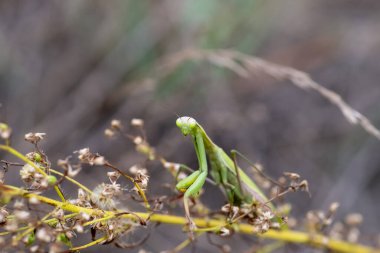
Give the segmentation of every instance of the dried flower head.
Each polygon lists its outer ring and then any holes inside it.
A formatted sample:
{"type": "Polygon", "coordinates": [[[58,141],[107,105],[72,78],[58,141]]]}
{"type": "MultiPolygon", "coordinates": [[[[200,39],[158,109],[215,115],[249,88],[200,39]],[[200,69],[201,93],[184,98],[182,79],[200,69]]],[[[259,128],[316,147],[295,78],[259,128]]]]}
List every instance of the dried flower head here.
{"type": "Polygon", "coordinates": [[[75,231],[79,233],[83,233],[84,232],[84,228],[81,224],[77,223],[76,223],[74,227],[73,227],[75,231]]]}
{"type": "Polygon", "coordinates": [[[78,199],[81,200],[87,200],[88,195],[87,194],[84,190],[80,188],[79,190],[78,188],[78,199]]]}
{"type": "Polygon", "coordinates": [[[75,177],[81,170],[82,169],[80,165],[72,165],[69,160],[70,160],[70,157],[65,158],[67,159],[60,159],[57,161],[57,165],[61,167],[66,171],[67,171],[67,175],[70,177],[75,177]]]}
{"type": "Polygon", "coordinates": [[[338,202],[334,202],[330,205],[329,209],[329,213],[334,214],[335,214],[340,205],[338,202]]]}
{"type": "Polygon", "coordinates": [[[143,127],[144,123],[144,121],[142,119],[134,118],[131,120],[131,125],[137,127],[143,127]]]}
{"type": "Polygon", "coordinates": [[[105,164],[106,162],[105,158],[103,157],[105,156],[98,156],[93,159],[93,164],[96,165],[101,166],[105,164]]]}
{"type": "Polygon", "coordinates": [[[280,176],[278,180],[277,180],[279,184],[284,185],[286,184],[287,180],[285,177],[281,176],[281,178],[280,176]]]}
{"type": "Polygon", "coordinates": [[[25,134],[24,139],[29,142],[35,144],[42,140],[43,140],[46,135],[46,133],[30,133],[32,132],[25,134]]]}
{"type": "Polygon", "coordinates": [[[228,228],[224,227],[222,227],[219,232],[220,234],[220,236],[225,237],[225,236],[229,236],[231,233],[231,232],[228,228]]]}
{"type": "Polygon", "coordinates": [[[92,155],[89,148],[84,148],[77,151],[75,151],[73,152],[78,154],[78,159],[82,161],[87,160],[89,156],[90,157],[92,155]]]}
{"type": "Polygon", "coordinates": [[[340,205],[338,202],[334,202],[330,204],[329,210],[327,216],[329,217],[333,217],[336,213],[336,212],[338,209],[340,205]]]}
{"type": "Polygon", "coordinates": [[[120,120],[114,119],[111,121],[111,127],[116,130],[120,130],[122,129],[122,125],[120,120]]]}
{"type": "Polygon", "coordinates": [[[179,170],[181,166],[181,164],[177,163],[170,162],[164,161],[163,160],[163,164],[164,168],[168,169],[171,173],[177,173],[179,170]]]}
{"type": "Polygon", "coordinates": [[[107,172],[107,176],[108,176],[110,181],[112,182],[110,183],[115,183],[117,180],[121,175],[119,172],[115,171],[110,171],[112,172],[107,172]]]}
{"type": "Polygon", "coordinates": [[[111,184],[107,184],[103,183],[99,185],[93,190],[93,194],[91,196],[91,201],[99,207],[104,210],[110,210],[116,208],[116,204],[115,197],[121,194],[122,190],[120,184],[113,183],[111,184]]]}
{"type": "MultiPolygon", "coordinates": [[[[229,212],[228,212],[230,217],[228,217],[232,220],[236,218],[240,213],[241,210],[240,209],[238,206],[231,206],[229,212]]],[[[225,211],[228,207],[223,208],[222,206],[222,210],[224,210],[225,211]]]]}
{"type": "Polygon", "coordinates": [[[81,212],[80,215],[80,219],[84,221],[88,221],[92,218],[91,217],[88,213],[81,212]]]}
{"type": "Polygon", "coordinates": [[[86,163],[90,165],[103,165],[107,162],[106,161],[104,157],[99,155],[100,154],[95,154],[91,153],[89,148],[84,148],[74,152],[78,154],[78,158],[82,163],[86,163]]]}
{"type": "Polygon", "coordinates": [[[302,191],[304,191],[308,193],[310,197],[310,194],[308,182],[307,180],[302,180],[299,185],[299,189],[302,191]]]}
{"type": "Polygon", "coordinates": [[[270,211],[265,211],[262,215],[263,218],[267,220],[269,220],[273,218],[274,216],[274,214],[270,211]]]}
{"type": "Polygon", "coordinates": [[[13,220],[8,220],[6,223],[5,227],[4,228],[6,231],[13,232],[17,231],[18,227],[18,221],[15,219],[11,219],[13,220]]]}
{"type": "Polygon", "coordinates": [[[350,213],[352,214],[348,214],[345,218],[345,223],[350,226],[357,226],[361,224],[363,220],[363,216],[359,213],[350,213]]]}
{"type": "Polygon", "coordinates": [[[349,241],[351,243],[356,243],[358,241],[360,234],[360,232],[358,228],[357,227],[354,227],[350,228],[347,234],[347,241],[349,241]]]}
{"type": "Polygon", "coordinates": [[[59,220],[63,220],[64,218],[64,213],[63,209],[60,208],[56,210],[52,213],[52,217],[57,218],[59,220]]]}
{"type": "Polygon", "coordinates": [[[225,205],[221,207],[221,211],[224,213],[229,213],[230,212],[232,208],[231,209],[231,204],[227,203],[229,204],[225,204],[225,205]]]}
{"type": "Polygon", "coordinates": [[[30,248],[30,252],[32,252],[33,253],[38,251],[40,246],[41,245],[36,245],[38,244],[31,246],[30,248]]]}
{"type": "Polygon", "coordinates": [[[5,223],[7,219],[8,214],[9,215],[8,211],[4,208],[0,208],[0,225],[5,223]]]}
{"type": "Polygon", "coordinates": [[[0,122],[0,137],[1,139],[5,139],[5,140],[10,138],[12,131],[12,130],[7,124],[0,122]]]}
{"type": "Polygon", "coordinates": [[[263,233],[267,232],[272,226],[272,224],[271,220],[274,216],[274,214],[270,211],[265,211],[261,213],[254,221],[255,228],[256,232],[263,233]]]}
{"type": "Polygon", "coordinates": [[[64,252],[64,247],[62,246],[65,246],[60,243],[54,242],[56,243],[53,243],[49,244],[49,252],[47,253],[55,253],[64,252]]]}
{"type": "Polygon", "coordinates": [[[36,238],[41,241],[47,243],[51,242],[53,238],[52,235],[51,231],[44,227],[41,227],[43,228],[38,229],[36,233],[36,238]]]}
{"type": "Polygon", "coordinates": [[[136,136],[133,140],[133,142],[137,145],[139,145],[143,143],[143,138],[140,136],[136,136]]]}
{"type": "Polygon", "coordinates": [[[24,201],[22,200],[16,200],[13,205],[13,208],[19,210],[24,209],[25,207],[24,201]]]}
{"type": "Polygon", "coordinates": [[[29,219],[31,215],[30,212],[23,210],[17,210],[13,212],[13,213],[18,220],[25,221],[29,219]]]}
{"type": "Polygon", "coordinates": [[[105,128],[104,135],[109,138],[110,138],[114,136],[115,134],[115,132],[111,129],[107,128],[106,130],[105,128]]]}
{"type": "MultiPolygon", "coordinates": [[[[138,184],[140,186],[141,190],[145,191],[147,188],[149,180],[149,177],[147,173],[147,169],[143,168],[139,168],[137,165],[133,166],[129,169],[131,173],[135,175],[134,180],[134,182],[138,184]]],[[[137,191],[136,187],[134,187],[133,190],[137,191]]]]}
{"type": "Polygon", "coordinates": [[[147,174],[147,170],[144,168],[139,167],[139,165],[135,165],[137,164],[134,165],[129,168],[130,173],[133,173],[131,174],[136,175],[140,173],[140,174],[142,173],[143,174],[147,174]]]}
{"type": "Polygon", "coordinates": [[[80,188],[79,190],[78,188],[78,195],[77,199],[73,199],[69,200],[70,203],[83,207],[92,207],[91,203],[90,202],[90,198],[84,190],[80,188]]]}
{"type": "Polygon", "coordinates": [[[34,167],[29,164],[25,164],[22,168],[19,173],[20,173],[21,178],[25,183],[29,183],[33,181],[34,181],[36,172],[34,167]]]}

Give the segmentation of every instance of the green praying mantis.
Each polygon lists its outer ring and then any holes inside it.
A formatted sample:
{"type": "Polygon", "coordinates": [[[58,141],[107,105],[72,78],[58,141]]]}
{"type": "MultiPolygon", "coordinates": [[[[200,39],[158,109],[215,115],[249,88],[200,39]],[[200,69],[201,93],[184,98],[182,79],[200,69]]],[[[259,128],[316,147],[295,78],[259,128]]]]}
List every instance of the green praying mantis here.
{"type": "MultiPolygon", "coordinates": [[[[221,148],[213,142],[199,123],[194,118],[188,117],[180,117],[176,120],[176,124],[180,129],[184,136],[190,135],[192,138],[199,164],[199,169],[195,171],[187,177],[179,181],[176,186],[177,190],[184,192],[184,206],[187,218],[191,229],[195,229],[196,227],[190,216],[189,205],[189,198],[198,195],[205,182],[209,171],[217,186],[221,186],[224,190],[228,200],[231,205],[239,206],[244,203],[259,203],[264,204],[268,203],[268,199],[260,189],[248,176],[242,169],[237,166],[235,158],[236,151],[232,151],[232,155],[233,159],[221,148]],[[208,169],[208,165],[207,158],[208,158],[211,169],[208,169]]],[[[273,209],[273,206],[269,203],[268,207],[273,209]]]]}

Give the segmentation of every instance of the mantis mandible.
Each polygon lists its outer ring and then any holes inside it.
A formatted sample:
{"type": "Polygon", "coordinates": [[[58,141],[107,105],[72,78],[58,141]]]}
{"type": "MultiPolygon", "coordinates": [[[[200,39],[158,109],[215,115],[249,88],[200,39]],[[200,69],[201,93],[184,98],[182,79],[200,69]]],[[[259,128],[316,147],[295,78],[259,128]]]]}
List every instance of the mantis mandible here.
{"type": "Polygon", "coordinates": [[[184,136],[190,135],[192,138],[199,164],[199,169],[177,183],[176,187],[179,191],[184,192],[184,205],[187,218],[191,229],[196,227],[190,216],[189,205],[189,197],[197,196],[205,182],[209,171],[215,183],[223,188],[230,204],[239,206],[243,203],[254,203],[252,202],[264,203],[268,202],[268,199],[254,182],[249,178],[247,174],[236,165],[235,160],[231,159],[223,150],[213,142],[199,123],[194,118],[188,117],[180,117],[176,120],[176,124],[180,129],[184,136]],[[207,156],[209,161],[211,169],[208,169],[207,156]]]}

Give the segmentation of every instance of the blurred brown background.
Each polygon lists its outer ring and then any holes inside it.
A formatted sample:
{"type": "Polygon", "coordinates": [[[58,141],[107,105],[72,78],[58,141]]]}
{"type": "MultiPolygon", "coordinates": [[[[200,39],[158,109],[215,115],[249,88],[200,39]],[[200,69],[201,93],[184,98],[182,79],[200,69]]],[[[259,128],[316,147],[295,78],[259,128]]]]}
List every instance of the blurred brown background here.
{"type": "MultiPolygon", "coordinates": [[[[380,142],[358,127],[349,124],[338,109],[315,93],[302,91],[288,82],[278,82],[260,76],[244,79],[229,71],[201,62],[185,62],[156,83],[140,81],[157,76],[155,71],[165,57],[188,48],[214,49],[229,48],[308,72],[316,81],[337,92],[351,105],[372,120],[380,128],[380,2],[375,0],[354,1],[350,0],[293,0],[285,1],[243,0],[227,2],[194,0],[178,1],[87,1],[82,0],[50,1],[0,1],[0,86],[1,120],[6,120],[14,129],[13,146],[27,153],[32,147],[22,141],[25,132],[46,132],[48,136],[43,146],[52,161],[68,156],[75,150],[85,147],[105,155],[124,169],[143,159],[135,154],[132,144],[118,140],[106,140],[102,133],[112,118],[118,118],[127,123],[134,117],[144,119],[149,140],[167,158],[196,167],[196,158],[190,139],[182,137],[175,125],[176,114],[194,116],[218,144],[227,150],[236,148],[253,160],[263,163],[269,176],[277,177],[284,171],[295,171],[309,180],[312,198],[301,192],[287,198],[293,203],[294,216],[302,218],[309,209],[326,209],[332,201],[341,203],[338,219],[351,212],[361,212],[365,219],[361,230],[364,237],[379,232],[380,157],[379,152],[380,142]]],[[[179,228],[161,225],[143,248],[153,252],[172,248],[186,238],[179,228]]],[[[153,184],[151,188],[160,191],[161,182],[171,182],[171,177],[159,166],[150,166],[153,184]]],[[[90,188],[106,178],[103,171],[91,168],[82,172],[82,178],[90,188]]],[[[211,202],[210,207],[217,208],[224,200],[217,188],[208,185],[203,200],[220,199],[218,203],[211,202]]],[[[242,235],[224,242],[239,243],[238,251],[248,250],[253,240],[242,235]]],[[[200,252],[215,252],[202,238],[195,249],[200,252]]],[[[97,252],[95,248],[83,252],[97,252]]]]}

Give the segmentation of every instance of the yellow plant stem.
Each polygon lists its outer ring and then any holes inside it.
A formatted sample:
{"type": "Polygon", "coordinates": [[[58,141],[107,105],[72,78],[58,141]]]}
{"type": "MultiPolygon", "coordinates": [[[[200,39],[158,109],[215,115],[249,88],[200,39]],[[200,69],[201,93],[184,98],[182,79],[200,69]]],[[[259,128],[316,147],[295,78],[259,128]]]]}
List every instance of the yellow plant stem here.
{"type": "Polygon", "coordinates": [[[92,220],[83,224],[83,226],[87,226],[97,223],[104,221],[106,221],[111,219],[117,216],[115,215],[117,214],[114,214],[107,216],[97,219],[92,220]]]}
{"type": "MultiPolygon", "coordinates": [[[[40,168],[34,163],[25,156],[16,150],[9,146],[0,144],[0,149],[4,150],[13,155],[17,157],[34,168],[37,172],[41,174],[45,177],[49,177],[48,176],[45,171],[44,171],[40,168]]],[[[54,188],[58,195],[61,199],[63,201],[65,201],[64,195],[57,185],[55,185],[54,188]]]]}
{"type": "MultiPolygon", "coordinates": [[[[93,192],[85,186],[72,178],[68,176],[65,176],[65,180],[66,179],[72,183],[76,185],[80,188],[82,189],[91,195],[93,194],[93,192]]],[[[64,174],[53,169],[50,169],[50,173],[51,172],[60,176],[64,176],[64,174]]]]}
{"type": "MultiPolygon", "coordinates": [[[[185,240],[178,245],[172,250],[169,252],[176,253],[181,251],[189,245],[193,240],[190,238],[189,238],[185,240]]],[[[206,232],[198,232],[196,233],[196,237],[202,236],[201,235],[206,232]]]]}
{"type": "Polygon", "coordinates": [[[36,169],[36,171],[46,177],[48,176],[42,169],[37,166],[30,160],[22,154],[16,150],[9,146],[1,145],[0,143],[0,149],[2,149],[13,155],[17,157],[26,163],[30,165],[34,168],[36,169]]]}
{"type": "Polygon", "coordinates": [[[96,240],[84,245],[76,247],[70,248],[70,251],[76,251],[84,249],[95,245],[100,244],[107,240],[107,237],[105,236],[103,237],[102,237],[96,240]]]}
{"type": "MultiPolygon", "coordinates": [[[[374,249],[363,245],[332,239],[320,234],[312,234],[305,232],[286,230],[281,231],[277,230],[270,230],[262,234],[255,232],[255,227],[251,225],[243,223],[238,224],[234,224],[234,228],[237,233],[240,233],[254,235],[263,238],[299,244],[304,244],[320,248],[327,248],[335,252],[350,253],[350,252],[365,253],[380,253],[380,249],[374,249]]],[[[5,194],[21,196],[25,198],[36,198],[45,203],[53,206],[57,206],[64,210],[75,213],[86,213],[92,216],[102,217],[110,217],[122,212],[122,210],[109,211],[80,207],[67,202],[61,202],[47,197],[34,194],[13,186],[4,185],[2,190],[5,194]]],[[[117,217],[136,220],[136,215],[145,220],[149,218],[150,221],[178,225],[186,225],[188,220],[184,217],[171,215],[144,213],[137,212],[133,214],[124,214],[117,217]]],[[[198,228],[212,228],[225,226],[226,224],[224,220],[194,218],[193,220],[198,228]]]]}

